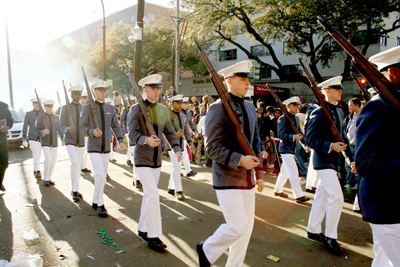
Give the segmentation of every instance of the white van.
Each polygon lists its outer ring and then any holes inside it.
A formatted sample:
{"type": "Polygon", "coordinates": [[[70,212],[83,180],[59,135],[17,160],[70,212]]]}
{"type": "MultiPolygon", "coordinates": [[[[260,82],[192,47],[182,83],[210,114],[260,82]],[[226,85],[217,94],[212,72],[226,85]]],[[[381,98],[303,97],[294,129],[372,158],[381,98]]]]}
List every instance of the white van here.
{"type": "Polygon", "coordinates": [[[20,115],[13,109],[11,108],[9,108],[10,111],[13,119],[14,121],[13,127],[9,130],[8,129],[8,133],[7,140],[9,145],[16,145],[21,146],[23,141],[22,138],[23,134],[22,134],[24,122],[20,115]]]}

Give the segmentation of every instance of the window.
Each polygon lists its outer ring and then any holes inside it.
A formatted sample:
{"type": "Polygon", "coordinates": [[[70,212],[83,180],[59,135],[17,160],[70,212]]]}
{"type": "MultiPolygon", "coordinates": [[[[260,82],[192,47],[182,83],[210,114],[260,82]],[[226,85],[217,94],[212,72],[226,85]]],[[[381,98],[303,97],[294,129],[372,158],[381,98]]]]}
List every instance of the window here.
{"type": "Polygon", "coordinates": [[[99,27],[97,30],[97,35],[100,35],[101,31],[101,29],[99,27]]]}
{"type": "Polygon", "coordinates": [[[260,70],[260,79],[271,79],[272,73],[271,69],[266,68],[264,65],[261,65],[260,70]]]}
{"type": "Polygon", "coordinates": [[[397,37],[396,45],[399,46],[400,46],[400,37],[397,37]]]}
{"type": "Polygon", "coordinates": [[[282,66],[284,67],[285,74],[292,75],[303,75],[303,71],[299,64],[294,64],[296,65],[286,65],[282,66]]]}
{"type": "Polygon", "coordinates": [[[260,57],[263,56],[269,56],[270,54],[269,50],[264,46],[262,45],[258,45],[256,46],[252,46],[250,47],[251,51],[251,54],[254,56],[260,57]]]}
{"type": "Polygon", "coordinates": [[[386,36],[381,36],[380,39],[380,44],[386,46],[387,46],[387,36],[385,35],[386,36]]]}
{"type": "Polygon", "coordinates": [[[230,49],[232,50],[228,50],[220,51],[219,56],[219,61],[223,61],[236,60],[237,58],[237,49],[230,49]]]}
{"type": "Polygon", "coordinates": [[[131,15],[130,18],[130,22],[131,24],[135,23],[136,19],[136,16],[135,15],[131,15]]]}
{"type": "MultiPolygon", "coordinates": [[[[380,29],[372,29],[371,31],[371,35],[372,35],[369,39],[369,44],[380,44],[386,46],[387,44],[387,36],[381,36],[380,31],[382,30],[380,29]]],[[[357,37],[352,40],[352,44],[356,46],[359,46],[364,45],[368,42],[367,37],[367,31],[365,30],[361,30],[363,31],[359,31],[357,37]]]]}
{"type": "Polygon", "coordinates": [[[118,22],[118,23],[123,24],[123,18],[121,18],[118,22]]]}
{"type": "Polygon", "coordinates": [[[92,30],[91,36],[94,37],[95,35],[95,30],[92,30]]]}
{"type": "Polygon", "coordinates": [[[149,18],[147,18],[151,21],[156,21],[156,14],[152,13],[148,13],[149,18]]]}

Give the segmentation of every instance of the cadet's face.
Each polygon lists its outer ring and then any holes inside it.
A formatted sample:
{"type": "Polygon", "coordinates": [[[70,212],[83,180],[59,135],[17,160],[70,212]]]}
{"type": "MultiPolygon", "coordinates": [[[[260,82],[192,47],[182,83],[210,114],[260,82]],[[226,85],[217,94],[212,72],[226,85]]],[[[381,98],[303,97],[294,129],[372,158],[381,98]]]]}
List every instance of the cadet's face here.
{"type": "Polygon", "coordinates": [[[336,103],[340,101],[342,97],[343,92],[342,89],[325,89],[327,98],[328,96],[328,101],[331,102],[331,101],[336,103]]]}
{"type": "Polygon", "coordinates": [[[81,97],[80,101],[82,105],[88,104],[87,103],[88,100],[87,97],[81,97]]]}
{"type": "Polygon", "coordinates": [[[77,103],[78,103],[81,98],[81,93],[79,92],[72,92],[71,95],[73,101],[77,103]]]}
{"type": "Polygon", "coordinates": [[[183,109],[187,110],[188,108],[188,103],[182,103],[182,109],[183,109]]]}
{"type": "Polygon", "coordinates": [[[280,111],[275,111],[274,116],[277,118],[279,118],[281,115],[280,111]]]}
{"type": "Polygon", "coordinates": [[[95,89],[94,92],[97,100],[100,101],[104,101],[106,97],[107,91],[106,89],[95,89]]]}
{"type": "Polygon", "coordinates": [[[39,110],[39,104],[37,102],[33,102],[32,104],[35,110],[39,110]]]}
{"type": "Polygon", "coordinates": [[[287,107],[287,108],[290,113],[295,113],[293,114],[297,113],[297,110],[298,108],[296,104],[289,104],[287,107]]]}
{"type": "Polygon", "coordinates": [[[51,114],[53,111],[53,106],[51,106],[45,105],[44,108],[46,112],[46,113],[51,114]]]}
{"type": "Polygon", "coordinates": [[[152,87],[148,86],[145,86],[143,89],[144,92],[146,93],[147,99],[148,100],[153,103],[157,101],[159,97],[161,89],[161,88],[152,87]]]}
{"type": "Polygon", "coordinates": [[[236,95],[242,97],[247,93],[249,85],[250,85],[250,80],[249,78],[245,78],[238,76],[233,76],[226,79],[229,86],[231,92],[236,95]]]}
{"type": "Polygon", "coordinates": [[[172,105],[173,109],[176,111],[180,112],[182,109],[182,103],[174,101],[173,100],[172,105]]]}

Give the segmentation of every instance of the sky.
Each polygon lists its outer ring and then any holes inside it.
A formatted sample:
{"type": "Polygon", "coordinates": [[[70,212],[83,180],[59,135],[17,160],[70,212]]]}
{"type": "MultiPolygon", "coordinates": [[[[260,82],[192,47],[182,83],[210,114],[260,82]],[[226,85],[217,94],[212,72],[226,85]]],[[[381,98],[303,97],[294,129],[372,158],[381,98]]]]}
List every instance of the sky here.
{"type": "MultiPolygon", "coordinates": [[[[7,60],[5,25],[5,17],[7,17],[10,49],[11,55],[18,53],[25,50],[32,50],[36,51],[42,49],[47,42],[87,25],[102,18],[102,9],[101,0],[0,0],[0,61],[2,66],[0,66],[0,100],[9,104],[9,90],[7,76],[7,60]]],[[[18,88],[14,88],[14,105],[16,110],[22,107],[26,111],[31,108],[29,100],[33,93],[25,99],[25,90],[19,91],[18,87],[29,87],[29,69],[24,70],[27,75],[21,77],[17,70],[12,69],[13,75],[13,84],[18,88]],[[22,86],[21,80],[26,78],[22,86]]],[[[104,2],[106,16],[117,11],[121,10],[138,3],[134,0],[103,0],[104,2]]],[[[148,2],[171,8],[170,0],[144,0],[148,2]]],[[[11,64],[13,67],[13,57],[11,57],[11,64]]],[[[32,85],[31,91],[37,85],[32,85]]]]}

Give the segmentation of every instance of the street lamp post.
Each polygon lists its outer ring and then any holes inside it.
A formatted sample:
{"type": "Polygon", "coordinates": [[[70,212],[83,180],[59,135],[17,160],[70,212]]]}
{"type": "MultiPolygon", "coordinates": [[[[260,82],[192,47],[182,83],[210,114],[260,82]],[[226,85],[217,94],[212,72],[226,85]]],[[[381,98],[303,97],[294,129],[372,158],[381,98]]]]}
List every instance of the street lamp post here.
{"type": "Polygon", "coordinates": [[[103,11],[103,27],[102,25],[103,31],[103,77],[104,81],[107,81],[106,64],[106,32],[105,17],[105,13],[103,0],[101,0],[102,7],[103,11]]]}
{"type": "MultiPolygon", "coordinates": [[[[135,41],[134,62],[134,78],[137,83],[141,78],[141,74],[142,66],[141,68],[142,52],[142,35],[140,39],[135,41]]],[[[144,9],[145,1],[143,0],[138,0],[137,11],[137,16],[136,27],[141,28],[139,29],[143,30],[143,25],[144,9]]]]}
{"type": "Polygon", "coordinates": [[[7,18],[5,15],[5,31],[6,35],[7,51],[8,72],[9,87],[10,105],[13,109],[14,108],[13,97],[12,77],[11,67],[10,50],[9,45],[8,26],[7,18]]]}
{"type": "Polygon", "coordinates": [[[179,28],[180,24],[179,13],[179,0],[177,0],[177,6],[176,25],[176,35],[175,46],[176,50],[175,59],[175,91],[178,93],[180,93],[180,48],[180,33],[179,28]]]}

